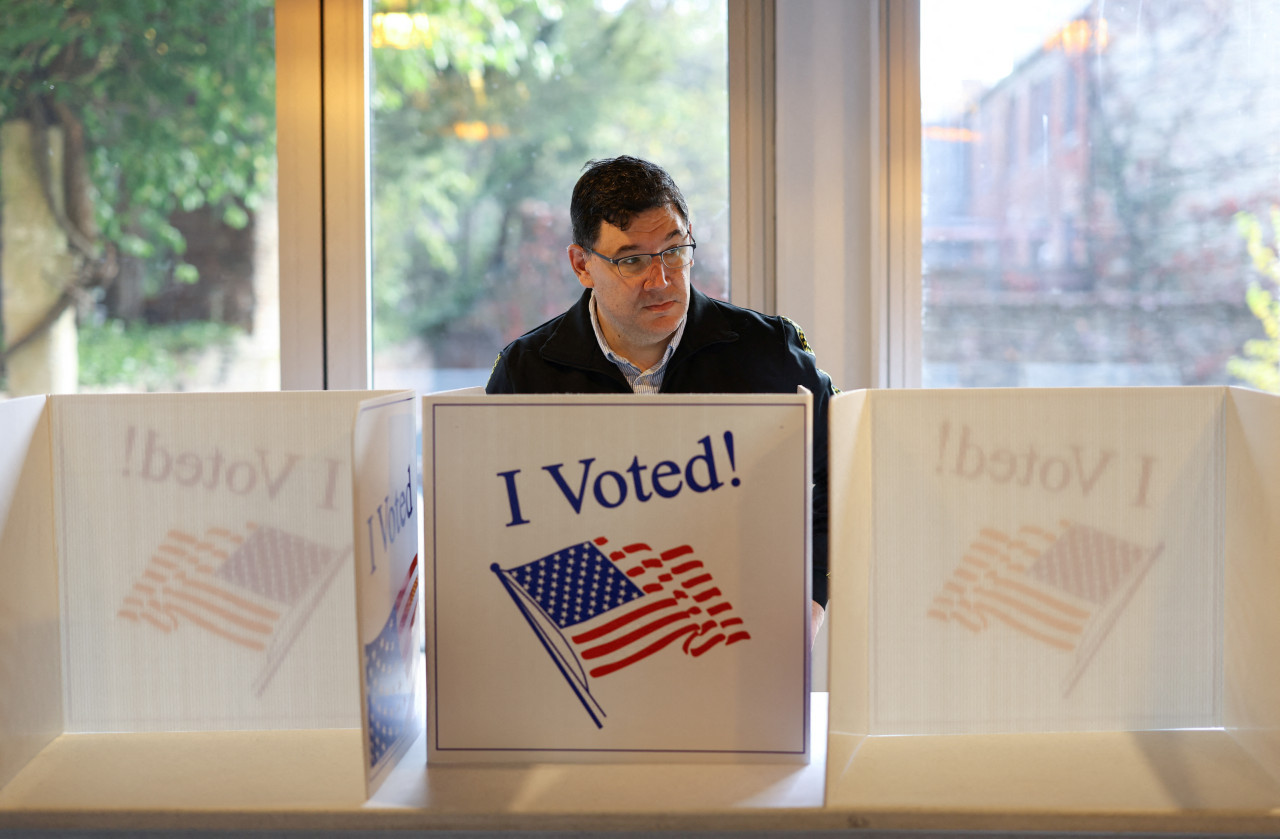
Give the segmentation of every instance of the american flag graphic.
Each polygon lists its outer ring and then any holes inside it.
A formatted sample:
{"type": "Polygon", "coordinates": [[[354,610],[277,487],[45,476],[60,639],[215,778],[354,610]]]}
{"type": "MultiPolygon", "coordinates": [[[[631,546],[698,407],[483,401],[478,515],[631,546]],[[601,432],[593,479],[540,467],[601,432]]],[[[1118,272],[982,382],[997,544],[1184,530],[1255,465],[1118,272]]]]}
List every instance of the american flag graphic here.
{"type": "Polygon", "coordinates": [[[1011,533],[992,527],[982,528],[926,612],[931,619],[957,624],[979,634],[998,622],[1050,647],[1075,654],[1075,662],[1063,688],[1068,694],[1161,550],[1141,547],[1099,530],[1071,521],[1062,521],[1056,531],[1026,525],[1011,533]]]}
{"type": "Polygon", "coordinates": [[[674,645],[692,658],[750,639],[743,622],[691,546],[683,545],[659,553],[643,542],[604,552],[607,541],[604,537],[571,546],[531,562],[509,569],[491,566],[540,641],[568,681],[597,727],[605,714],[590,693],[590,680],[608,676],[674,645]]]}
{"type": "Polygon", "coordinates": [[[188,625],[244,648],[267,654],[266,662],[254,688],[260,696],[339,565],[336,551],[278,529],[249,523],[243,533],[212,526],[199,535],[176,529],[170,530],[152,554],[138,579],[124,596],[117,614],[120,618],[170,634],[188,625]]]}
{"type": "Polygon", "coordinates": [[[414,675],[418,652],[414,639],[419,598],[418,556],[415,556],[398,591],[397,596],[382,630],[374,641],[365,645],[365,683],[371,766],[376,766],[387,752],[394,752],[410,731],[416,732],[416,727],[412,725],[416,710],[416,681],[414,675]]]}

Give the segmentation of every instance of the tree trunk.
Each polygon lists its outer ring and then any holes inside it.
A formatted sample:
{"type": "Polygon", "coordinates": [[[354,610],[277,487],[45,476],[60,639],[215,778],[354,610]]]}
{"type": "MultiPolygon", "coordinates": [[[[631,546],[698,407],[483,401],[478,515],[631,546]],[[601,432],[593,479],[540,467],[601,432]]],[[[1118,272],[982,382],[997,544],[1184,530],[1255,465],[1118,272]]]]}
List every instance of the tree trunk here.
{"type": "MultiPolygon", "coordinates": [[[[57,304],[76,272],[77,258],[71,254],[67,239],[45,197],[45,193],[33,155],[33,126],[23,119],[0,123],[0,202],[4,203],[0,219],[0,238],[3,242],[1,274],[2,280],[4,341],[11,346],[33,331],[57,304]]],[[[76,392],[78,377],[78,350],[74,308],[64,310],[52,325],[15,352],[7,361],[8,392],[11,396],[76,392]]],[[[54,185],[54,200],[62,200],[63,140],[61,129],[50,128],[47,139],[49,171],[54,185]]]]}

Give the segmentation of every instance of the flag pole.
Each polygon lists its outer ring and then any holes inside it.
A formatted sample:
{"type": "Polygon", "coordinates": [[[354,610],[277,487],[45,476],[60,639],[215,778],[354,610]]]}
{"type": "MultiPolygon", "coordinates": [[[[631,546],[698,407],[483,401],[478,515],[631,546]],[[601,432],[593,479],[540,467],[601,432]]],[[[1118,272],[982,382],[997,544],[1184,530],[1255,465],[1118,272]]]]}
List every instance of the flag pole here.
{"type": "Polygon", "coordinates": [[[1134,594],[1151,566],[1162,551],[1164,543],[1160,543],[1155,549],[1151,551],[1139,570],[1133,575],[1122,595],[1106,604],[1097,630],[1082,640],[1081,646],[1078,650],[1073,667],[1064,682],[1063,697],[1067,697],[1074,689],[1079,679],[1109,633],[1122,611],[1134,594]]]}
{"type": "Polygon", "coordinates": [[[600,716],[606,716],[598,703],[582,683],[566,669],[563,654],[553,648],[544,630],[535,619],[524,602],[524,598],[514,590],[513,585],[496,562],[491,564],[490,568],[496,574],[541,643],[577,696],[582,705],[598,728],[604,727],[596,712],[599,711],[600,716]]]}
{"type": "Polygon", "coordinates": [[[282,629],[272,640],[268,650],[267,659],[254,681],[253,688],[256,697],[261,698],[270,682],[333,580],[352,552],[352,548],[348,546],[331,564],[321,577],[284,616],[282,629]]]}

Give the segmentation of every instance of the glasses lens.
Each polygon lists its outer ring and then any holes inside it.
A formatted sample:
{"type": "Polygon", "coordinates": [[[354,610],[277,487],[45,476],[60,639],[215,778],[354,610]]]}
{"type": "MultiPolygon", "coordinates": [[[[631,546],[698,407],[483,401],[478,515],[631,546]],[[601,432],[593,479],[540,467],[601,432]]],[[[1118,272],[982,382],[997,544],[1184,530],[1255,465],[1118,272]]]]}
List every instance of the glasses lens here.
{"type": "Polygon", "coordinates": [[[625,277],[635,277],[645,272],[648,268],[653,258],[649,255],[638,255],[620,259],[615,263],[621,275],[625,277]]]}
{"type": "Polygon", "coordinates": [[[693,245],[683,245],[667,250],[662,253],[662,258],[665,265],[670,268],[681,268],[690,264],[693,260],[693,253],[694,249],[693,245]]]}

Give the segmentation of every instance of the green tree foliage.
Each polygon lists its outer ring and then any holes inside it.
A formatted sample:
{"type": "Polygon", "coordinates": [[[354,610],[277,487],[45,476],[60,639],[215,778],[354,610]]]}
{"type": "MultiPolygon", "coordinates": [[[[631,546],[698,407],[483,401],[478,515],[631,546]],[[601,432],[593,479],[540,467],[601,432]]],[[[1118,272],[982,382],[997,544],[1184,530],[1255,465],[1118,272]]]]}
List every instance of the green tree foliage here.
{"type": "Polygon", "coordinates": [[[1247,306],[1264,327],[1266,338],[1247,340],[1243,347],[1243,356],[1235,356],[1227,362],[1227,373],[1260,390],[1280,393],[1280,208],[1272,207],[1270,221],[1274,246],[1266,244],[1264,227],[1255,214],[1241,212],[1236,217],[1238,228],[1245,241],[1253,266],[1265,281],[1265,285],[1256,279],[1250,282],[1246,295],[1247,306]]]}
{"type": "Polygon", "coordinates": [[[67,281],[87,285],[110,280],[107,268],[117,251],[169,265],[178,280],[195,281],[195,269],[179,259],[186,246],[182,235],[169,221],[174,211],[213,207],[230,226],[244,226],[247,213],[269,187],[274,166],[274,37],[272,0],[6,0],[0,4],[0,120],[27,119],[40,128],[59,126],[67,139],[67,193],[69,233],[82,258],[97,267],[67,281]]]}
{"type": "MultiPolygon", "coordinates": [[[[487,363],[501,343],[562,310],[579,292],[563,254],[570,237],[567,215],[570,191],[586,159],[627,153],[648,157],[668,167],[688,196],[695,224],[727,209],[705,203],[708,184],[725,183],[727,167],[723,3],[635,1],[626,4],[568,0],[386,0],[377,10],[395,13],[401,26],[396,47],[376,43],[373,55],[375,340],[381,345],[416,339],[431,345],[443,366],[476,364],[456,356],[468,338],[487,363]]],[[[699,258],[726,243],[699,239],[699,258]]]]}

